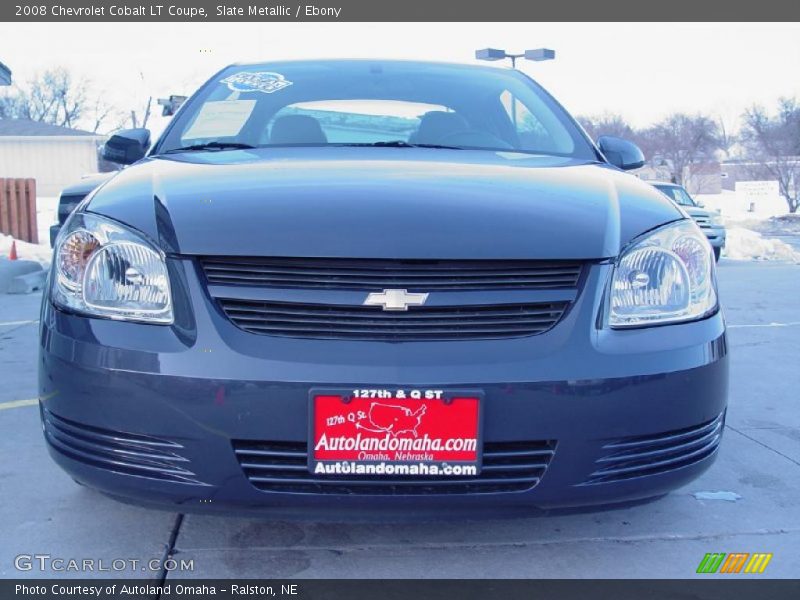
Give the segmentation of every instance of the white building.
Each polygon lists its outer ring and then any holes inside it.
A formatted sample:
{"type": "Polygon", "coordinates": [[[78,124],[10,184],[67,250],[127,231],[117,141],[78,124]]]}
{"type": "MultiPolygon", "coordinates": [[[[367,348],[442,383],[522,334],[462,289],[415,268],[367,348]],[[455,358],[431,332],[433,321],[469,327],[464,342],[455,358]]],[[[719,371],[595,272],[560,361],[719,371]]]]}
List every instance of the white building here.
{"type": "Polygon", "coordinates": [[[35,178],[37,186],[37,196],[57,196],[62,188],[76,182],[84,175],[97,172],[98,168],[97,148],[103,137],[92,133],[23,119],[0,119],[0,178],[35,178]]]}

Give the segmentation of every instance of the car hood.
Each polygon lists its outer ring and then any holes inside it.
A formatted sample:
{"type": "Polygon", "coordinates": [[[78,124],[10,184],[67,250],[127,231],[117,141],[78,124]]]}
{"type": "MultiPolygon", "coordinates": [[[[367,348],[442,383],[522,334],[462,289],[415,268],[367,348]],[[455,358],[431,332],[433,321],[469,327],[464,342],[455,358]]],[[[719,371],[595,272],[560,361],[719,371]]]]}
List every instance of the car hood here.
{"type": "Polygon", "coordinates": [[[710,217],[718,213],[704,208],[694,207],[682,206],[683,210],[692,217],[710,217]]]}
{"type": "Polygon", "coordinates": [[[402,148],[336,148],[293,148],[177,154],[150,158],[121,172],[95,194],[87,209],[124,222],[152,237],[166,252],[190,255],[410,258],[490,258],[595,259],[615,256],[635,235],[683,216],[661,193],[636,178],[605,165],[567,159],[500,152],[402,148]]]}
{"type": "Polygon", "coordinates": [[[98,187],[107,180],[111,178],[114,174],[113,172],[107,172],[105,173],[96,173],[85,175],[77,182],[62,189],[61,196],[85,196],[98,187]]]}

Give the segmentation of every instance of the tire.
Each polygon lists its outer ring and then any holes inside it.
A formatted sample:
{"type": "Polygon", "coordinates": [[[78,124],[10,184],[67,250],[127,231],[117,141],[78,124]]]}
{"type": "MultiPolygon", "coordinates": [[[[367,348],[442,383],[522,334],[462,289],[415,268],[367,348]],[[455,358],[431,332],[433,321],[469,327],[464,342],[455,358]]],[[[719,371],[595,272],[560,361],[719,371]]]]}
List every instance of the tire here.
{"type": "Polygon", "coordinates": [[[713,247],[714,259],[715,257],[715,262],[718,262],[720,258],[722,249],[719,247],[713,247]]]}

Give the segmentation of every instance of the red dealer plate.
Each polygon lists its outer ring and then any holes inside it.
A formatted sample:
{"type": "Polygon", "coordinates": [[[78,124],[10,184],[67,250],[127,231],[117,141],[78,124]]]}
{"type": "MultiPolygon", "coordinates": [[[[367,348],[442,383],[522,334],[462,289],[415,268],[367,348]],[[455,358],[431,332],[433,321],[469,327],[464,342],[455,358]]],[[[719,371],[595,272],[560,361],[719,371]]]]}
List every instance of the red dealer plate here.
{"type": "Polygon", "coordinates": [[[316,475],[422,477],[474,476],[480,472],[481,426],[481,393],[472,391],[466,392],[434,390],[361,389],[357,390],[312,391],[310,401],[309,470],[316,475]]]}

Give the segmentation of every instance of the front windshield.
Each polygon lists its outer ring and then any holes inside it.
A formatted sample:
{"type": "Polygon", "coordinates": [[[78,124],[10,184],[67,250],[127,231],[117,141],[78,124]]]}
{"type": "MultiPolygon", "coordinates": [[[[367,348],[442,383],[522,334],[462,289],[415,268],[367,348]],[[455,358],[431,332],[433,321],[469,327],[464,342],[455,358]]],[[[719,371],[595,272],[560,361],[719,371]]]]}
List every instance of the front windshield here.
{"type": "Polygon", "coordinates": [[[692,207],[697,206],[689,195],[682,187],[674,186],[655,186],[661,191],[669,197],[673,201],[682,206],[687,206],[692,207]]]}
{"type": "Polygon", "coordinates": [[[220,150],[247,147],[373,145],[438,147],[523,152],[597,160],[592,147],[561,107],[532,81],[516,71],[446,65],[373,61],[324,61],[237,66],[228,67],[190,99],[154,149],[154,154],[186,150],[220,150]]]}

